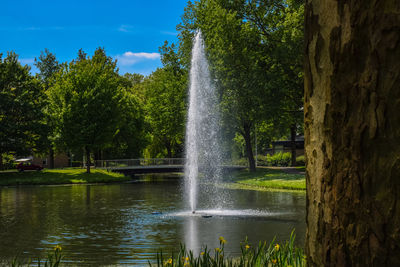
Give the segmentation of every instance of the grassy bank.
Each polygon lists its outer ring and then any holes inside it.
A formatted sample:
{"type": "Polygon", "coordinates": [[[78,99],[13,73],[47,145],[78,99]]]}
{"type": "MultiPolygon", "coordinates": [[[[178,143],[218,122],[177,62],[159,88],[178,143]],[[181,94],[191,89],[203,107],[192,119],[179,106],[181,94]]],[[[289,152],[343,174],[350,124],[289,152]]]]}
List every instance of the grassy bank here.
{"type": "Polygon", "coordinates": [[[131,180],[130,178],[118,173],[108,172],[105,170],[93,169],[91,174],[87,174],[85,169],[74,169],[60,169],[36,171],[12,172],[0,172],[0,186],[29,185],[39,185],[62,184],[71,184],[94,183],[107,183],[125,181],[131,180]]]}
{"type": "Polygon", "coordinates": [[[232,181],[235,182],[236,186],[243,186],[243,188],[253,187],[257,187],[263,189],[274,189],[297,190],[306,190],[305,176],[300,171],[295,169],[290,171],[290,174],[287,169],[271,168],[266,167],[264,168],[257,168],[256,172],[249,172],[248,170],[244,170],[240,171],[233,176],[232,181]]]}

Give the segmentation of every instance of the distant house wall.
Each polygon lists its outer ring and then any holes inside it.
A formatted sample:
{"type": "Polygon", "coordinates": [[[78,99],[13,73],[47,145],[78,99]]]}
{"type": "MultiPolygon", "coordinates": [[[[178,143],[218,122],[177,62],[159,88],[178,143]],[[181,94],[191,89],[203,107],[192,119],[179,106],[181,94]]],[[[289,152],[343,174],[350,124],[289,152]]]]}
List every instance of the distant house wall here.
{"type": "MultiPolygon", "coordinates": [[[[291,152],[291,148],[292,142],[288,140],[283,140],[279,141],[273,141],[272,144],[272,154],[282,152],[284,153],[291,152]]],[[[297,136],[296,139],[296,157],[299,156],[304,155],[304,137],[302,136],[297,136]]]]}
{"type": "MultiPolygon", "coordinates": [[[[57,168],[62,168],[69,167],[69,158],[66,153],[61,153],[54,156],[54,167],[57,168]]],[[[33,163],[44,167],[44,168],[48,168],[50,167],[49,163],[50,163],[49,157],[38,157],[34,156],[32,161],[33,163]]]]}

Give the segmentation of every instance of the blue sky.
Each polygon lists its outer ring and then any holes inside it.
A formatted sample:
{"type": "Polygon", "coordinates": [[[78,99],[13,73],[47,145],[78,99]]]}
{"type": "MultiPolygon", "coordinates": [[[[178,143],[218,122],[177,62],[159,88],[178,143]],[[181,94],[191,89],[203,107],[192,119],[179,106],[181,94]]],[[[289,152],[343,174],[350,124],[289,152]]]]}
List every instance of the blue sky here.
{"type": "MultiPolygon", "coordinates": [[[[128,72],[133,73],[149,74],[161,65],[158,49],[166,40],[171,43],[177,41],[176,25],[180,22],[187,0],[109,0],[74,0],[64,1],[54,0],[50,1],[32,0],[2,0],[0,4],[0,53],[6,54],[7,51],[14,51],[19,55],[20,63],[32,66],[34,58],[39,56],[41,51],[47,48],[54,53],[60,62],[70,61],[76,57],[78,51],[81,47],[88,55],[92,55],[96,47],[104,47],[108,55],[118,59],[118,64],[121,74],[128,72]]],[[[37,72],[33,66],[32,73],[37,72]]]]}

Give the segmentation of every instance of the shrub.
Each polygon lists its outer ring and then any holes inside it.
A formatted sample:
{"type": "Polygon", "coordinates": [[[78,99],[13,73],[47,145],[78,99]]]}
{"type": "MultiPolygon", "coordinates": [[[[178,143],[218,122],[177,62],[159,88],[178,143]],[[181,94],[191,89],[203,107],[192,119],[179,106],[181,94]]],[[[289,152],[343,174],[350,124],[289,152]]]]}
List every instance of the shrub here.
{"type": "Polygon", "coordinates": [[[257,158],[257,165],[260,166],[268,166],[268,155],[264,156],[265,155],[258,155],[257,158]]]}
{"type": "Polygon", "coordinates": [[[304,155],[300,155],[302,156],[298,156],[296,159],[296,166],[305,166],[305,159],[304,155]]]}
{"type": "Polygon", "coordinates": [[[289,166],[291,159],[291,154],[290,152],[284,153],[280,152],[270,156],[272,155],[267,155],[267,165],[270,166],[289,166]]]}
{"type": "Polygon", "coordinates": [[[233,165],[244,166],[248,166],[248,159],[246,158],[241,158],[239,159],[233,160],[233,165]]]}

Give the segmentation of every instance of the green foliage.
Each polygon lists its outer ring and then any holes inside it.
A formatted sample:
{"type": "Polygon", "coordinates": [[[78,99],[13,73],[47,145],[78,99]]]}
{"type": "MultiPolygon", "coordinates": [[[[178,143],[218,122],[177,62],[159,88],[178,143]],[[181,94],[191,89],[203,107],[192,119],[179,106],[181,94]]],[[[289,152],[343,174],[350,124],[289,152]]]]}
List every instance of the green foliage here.
{"type": "Polygon", "coordinates": [[[149,150],[151,157],[163,156],[172,157],[179,157],[183,151],[184,129],[186,109],[185,104],[187,84],[187,73],[181,66],[176,54],[174,45],[168,46],[167,43],[159,50],[162,52],[162,60],[164,67],[155,71],[145,80],[143,85],[145,89],[145,100],[146,120],[149,125],[149,130],[151,134],[151,143],[149,150]]]}
{"type": "MultiPolygon", "coordinates": [[[[302,116],[302,96],[303,92],[302,71],[303,14],[304,6],[294,1],[277,0],[271,1],[259,1],[199,0],[188,4],[182,19],[182,23],[178,26],[180,42],[180,51],[184,62],[188,66],[192,37],[199,28],[204,35],[212,73],[215,77],[217,86],[221,89],[222,108],[225,120],[224,125],[234,126],[237,132],[243,135],[246,147],[246,155],[249,159],[250,167],[254,169],[253,149],[254,137],[254,130],[257,124],[273,124],[281,133],[283,128],[288,129],[291,124],[301,125],[302,116]]],[[[261,141],[269,143],[270,139],[261,141]]]]}
{"type": "Polygon", "coordinates": [[[121,95],[119,88],[119,82],[116,70],[116,62],[106,55],[104,50],[99,48],[95,52],[93,58],[81,58],[70,63],[68,67],[61,74],[57,83],[54,87],[51,93],[55,96],[55,100],[61,102],[57,108],[61,109],[62,135],[68,147],[81,149],[86,148],[92,150],[104,147],[106,144],[111,142],[112,138],[116,131],[116,127],[119,116],[119,111],[121,95]]]}
{"type": "MultiPolygon", "coordinates": [[[[186,250],[185,246],[181,246],[179,253],[176,256],[166,257],[162,252],[157,255],[157,262],[156,266],[167,266],[176,267],[191,266],[195,267],[206,266],[236,267],[277,266],[294,266],[298,267],[306,265],[305,257],[302,249],[297,247],[294,245],[295,237],[294,231],[292,231],[289,241],[281,245],[275,243],[275,239],[268,244],[265,242],[260,242],[257,247],[253,247],[248,243],[247,239],[241,243],[241,255],[237,258],[230,258],[225,256],[224,245],[227,241],[222,237],[219,238],[221,245],[213,250],[205,249],[199,256],[195,256],[193,252],[186,250]]],[[[149,266],[153,266],[150,262],[149,266]]]]}
{"type": "Polygon", "coordinates": [[[305,157],[303,154],[302,156],[298,156],[296,159],[296,166],[305,166],[305,157]]]}
{"type": "Polygon", "coordinates": [[[290,164],[291,157],[291,153],[287,152],[288,153],[279,152],[272,155],[267,154],[267,165],[270,166],[289,166],[290,164]]]}
{"type": "Polygon", "coordinates": [[[9,52],[5,58],[0,54],[0,154],[5,153],[11,153],[19,155],[29,155],[37,146],[37,142],[41,135],[44,122],[42,109],[44,104],[43,99],[44,95],[38,81],[29,74],[29,67],[21,65],[18,61],[18,57],[14,52],[9,52]]]}
{"type": "MultiPolygon", "coordinates": [[[[283,244],[279,244],[275,242],[275,238],[268,244],[265,242],[259,242],[258,246],[252,247],[248,242],[247,238],[240,244],[241,250],[241,254],[238,258],[233,258],[225,256],[224,246],[227,242],[224,237],[219,237],[220,246],[211,251],[207,247],[196,257],[192,251],[186,249],[182,244],[179,252],[175,257],[173,253],[170,257],[166,257],[162,252],[157,253],[157,262],[156,266],[181,267],[187,266],[198,267],[202,266],[239,267],[275,266],[280,267],[286,266],[301,267],[306,265],[304,253],[302,249],[295,246],[295,234],[293,229],[290,239],[283,244]]],[[[52,267],[59,267],[64,257],[62,254],[62,248],[57,245],[52,252],[48,253],[43,265],[41,259],[38,259],[37,266],[52,267]]],[[[16,257],[8,264],[13,267],[27,266],[31,266],[32,259],[27,263],[23,263],[16,257]]],[[[149,261],[149,267],[153,265],[149,261]]]]}
{"type": "Polygon", "coordinates": [[[143,104],[138,96],[136,96],[136,91],[128,87],[121,90],[122,97],[120,101],[120,110],[119,119],[117,123],[117,129],[111,144],[102,150],[103,156],[108,159],[117,158],[137,158],[141,157],[143,149],[147,143],[145,128],[145,116],[143,104]]]}
{"type": "MultiPolygon", "coordinates": [[[[48,108],[49,106],[47,95],[44,99],[45,105],[43,105],[44,123],[44,127],[42,127],[42,132],[40,136],[39,143],[41,148],[41,152],[48,152],[50,159],[49,163],[51,168],[55,167],[54,166],[54,151],[56,147],[60,140],[55,131],[55,126],[57,123],[54,119],[53,115],[48,108]]],[[[42,51],[39,59],[35,58],[35,62],[34,65],[38,68],[39,72],[37,75],[37,77],[40,82],[43,92],[47,92],[51,84],[54,80],[55,74],[63,67],[58,62],[55,55],[51,53],[47,48],[45,51],[42,51]]]]}
{"type": "Polygon", "coordinates": [[[61,69],[62,65],[57,61],[56,56],[52,53],[46,48],[44,52],[42,50],[38,60],[36,57],[34,65],[38,68],[39,72],[38,74],[39,80],[43,82],[45,89],[47,90],[50,84],[54,74],[58,72],[61,69]]]}
{"type": "MultiPolygon", "coordinates": [[[[55,82],[48,92],[50,103],[49,108],[54,117],[54,121],[57,121],[56,131],[68,148],[75,150],[86,150],[87,159],[90,159],[90,152],[96,151],[110,147],[113,141],[119,144],[123,143],[126,149],[130,149],[137,144],[132,145],[132,133],[141,133],[141,115],[135,97],[129,94],[124,88],[124,80],[117,74],[116,61],[107,56],[103,49],[98,48],[91,59],[81,49],[78,54],[78,58],[60,71],[55,78],[55,82]]],[[[133,151],[137,152],[136,146],[133,151]]]]}

